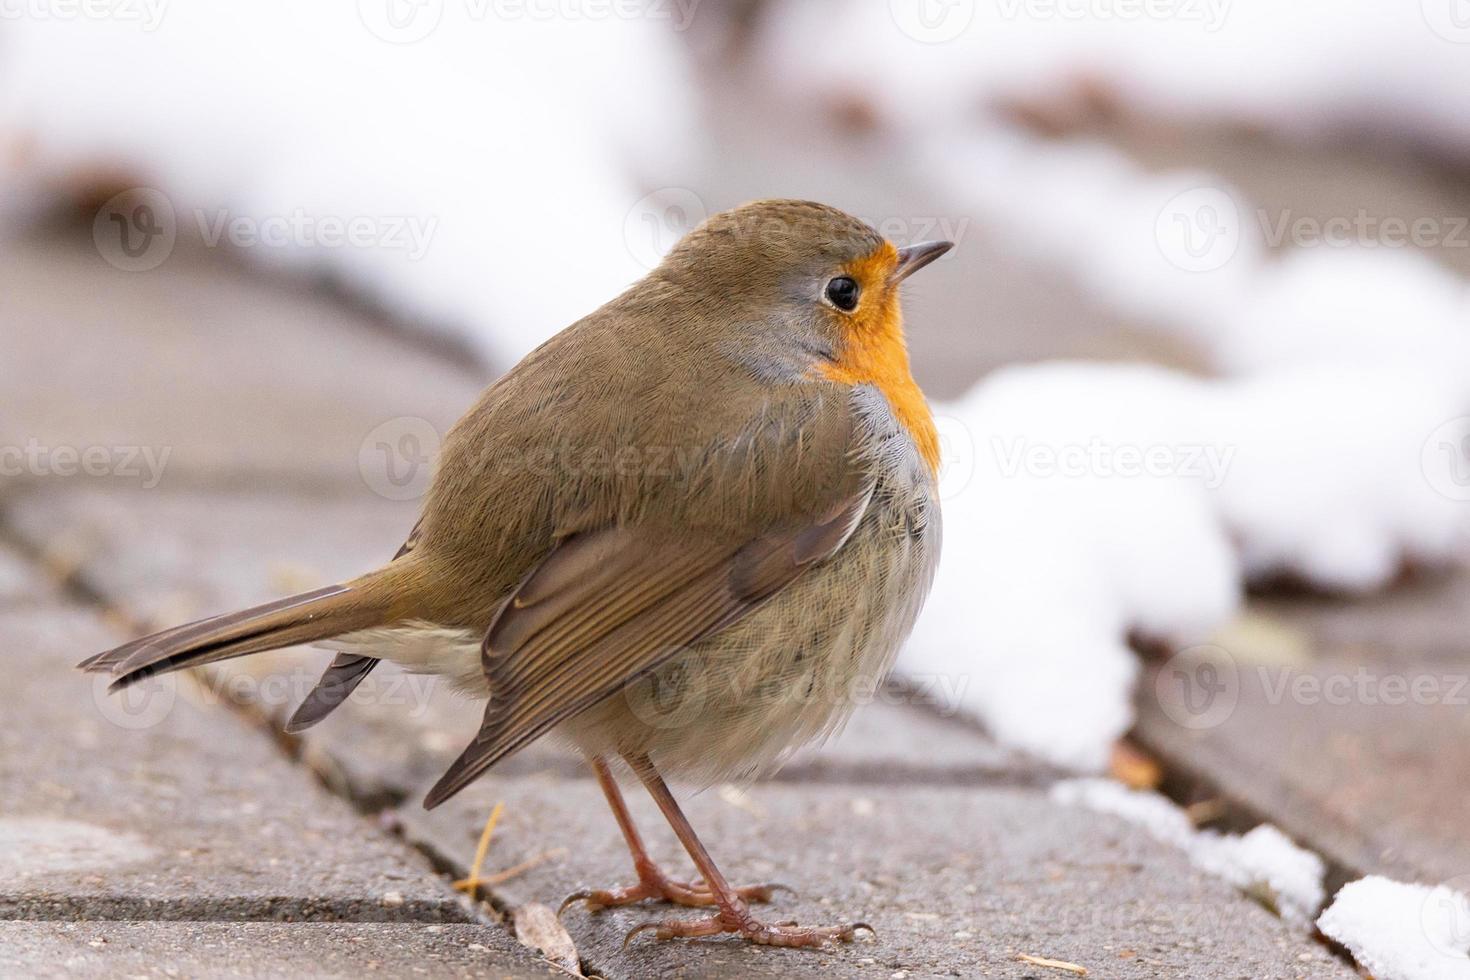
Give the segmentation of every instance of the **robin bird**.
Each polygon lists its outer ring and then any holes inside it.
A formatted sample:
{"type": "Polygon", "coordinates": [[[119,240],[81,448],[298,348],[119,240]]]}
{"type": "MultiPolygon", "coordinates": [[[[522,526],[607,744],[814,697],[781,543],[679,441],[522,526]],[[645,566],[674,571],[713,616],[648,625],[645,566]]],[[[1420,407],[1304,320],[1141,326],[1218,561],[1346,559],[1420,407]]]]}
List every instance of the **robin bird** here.
{"type": "Polygon", "coordinates": [[[164,631],[92,657],[79,666],[113,674],[115,690],[159,673],[296,644],[317,642],[338,654],[287,726],[296,732],[324,718],[381,660],[439,676],[486,702],[481,729],[424,800],[434,808],[508,755],[549,732],[587,756],[633,855],[637,885],[577,894],[594,909],[652,899],[715,909],[708,917],[646,924],[660,938],[735,933],[755,943],[799,947],[851,939],[862,924],[815,928],[761,922],[747,903],[770,898],[770,885],[736,889],[719,871],[662,778],[667,773],[710,784],[769,772],[795,748],[831,734],[885,673],[919,613],[939,554],[938,438],[925,398],[910,373],[898,296],[903,280],[953,247],[946,241],[896,247],[864,222],[823,204],[776,199],[714,215],[683,238],[656,269],[615,299],[550,339],[490,387],[447,435],[419,521],[393,561],[352,581],[164,631]],[[608,765],[619,756],[649,791],[702,875],[702,886],[670,880],[647,855],[608,765]]]}

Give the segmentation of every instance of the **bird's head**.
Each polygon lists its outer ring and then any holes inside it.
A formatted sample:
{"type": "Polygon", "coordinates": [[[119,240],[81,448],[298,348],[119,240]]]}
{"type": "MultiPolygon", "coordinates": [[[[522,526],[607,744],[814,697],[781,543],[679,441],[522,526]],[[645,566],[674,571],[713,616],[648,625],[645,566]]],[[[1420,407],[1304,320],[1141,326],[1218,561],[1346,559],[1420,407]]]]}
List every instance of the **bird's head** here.
{"type": "Polygon", "coordinates": [[[798,374],[853,384],[870,384],[882,391],[901,416],[909,416],[926,457],[938,452],[927,410],[910,374],[899,295],[904,279],[953,248],[952,242],[936,241],[898,247],[862,220],[827,205],[797,200],[756,201],[712,216],[682,239],[654,274],[694,298],[701,310],[700,323],[717,325],[711,342],[724,345],[755,370],[776,376],[798,374]]]}

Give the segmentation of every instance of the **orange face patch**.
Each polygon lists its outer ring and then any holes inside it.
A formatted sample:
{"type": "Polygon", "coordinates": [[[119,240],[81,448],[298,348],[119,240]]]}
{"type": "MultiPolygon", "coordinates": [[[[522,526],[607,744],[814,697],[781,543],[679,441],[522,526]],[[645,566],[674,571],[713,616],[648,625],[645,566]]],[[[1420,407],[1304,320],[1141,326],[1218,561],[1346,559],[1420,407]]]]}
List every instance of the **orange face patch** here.
{"type": "Polygon", "coordinates": [[[871,384],[883,393],[900,424],[905,427],[932,474],[937,474],[939,462],[939,439],[927,402],[911,373],[903,329],[897,285],[888,280],[899,262],[896,247],[887,242],[871,255],[847,264],[841,272],[859,282],[861,295],[858,307],[850,314],[837,314],[844,328],[845,340],[836,363],[820,365],[819,372],[831,381],[847,384],[871,384]]]}

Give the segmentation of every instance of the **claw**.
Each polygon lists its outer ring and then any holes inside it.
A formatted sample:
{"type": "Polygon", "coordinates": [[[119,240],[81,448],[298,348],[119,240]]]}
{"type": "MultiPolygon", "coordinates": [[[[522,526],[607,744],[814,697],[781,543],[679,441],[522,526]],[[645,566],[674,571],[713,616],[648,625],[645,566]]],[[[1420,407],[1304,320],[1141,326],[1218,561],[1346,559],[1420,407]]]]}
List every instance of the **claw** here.
{"type": "Polygon", "coordinates": [[[580,890],[570,895],[562,902],[557,911],[558,918],[572,905],[579,901],[587,901],[591,899],[593,892],[590,890],[580,890]]]}
{"type": "Polygon", "coordinates": [[[626,933],[621,947],[626,950],[635,937],[640,933],[649,930],[657,930],[662,928],[662,923],[654,921],[638,924],[626,933]]]}

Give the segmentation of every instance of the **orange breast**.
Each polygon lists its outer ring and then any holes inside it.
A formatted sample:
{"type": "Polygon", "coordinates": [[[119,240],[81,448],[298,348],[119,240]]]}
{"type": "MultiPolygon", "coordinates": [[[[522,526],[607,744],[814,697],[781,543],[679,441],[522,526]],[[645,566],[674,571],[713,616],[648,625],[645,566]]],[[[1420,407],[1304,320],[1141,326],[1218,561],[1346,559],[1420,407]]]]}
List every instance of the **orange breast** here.
{"type": "MultiPolygon", "coordinates": [[[[932,474],[937,475],[940,455],[938,434],[925,397],[912,376],[903,330],[901,312],[896,288],[881,288],[871,304],[867,303],[851,319],[847,340],[836,364],[822,364],[819,371],[828,379],[845,384],[871,384],[884,394],[900,424],[906,429],[932,474]]],[[[851,271],[860,282],[884,281],[876,273],[887,274],[880,269],[855,268],[851,271]]],[[[881,251],[862,263],[892,263],[893,259],[881,251]]]]}

